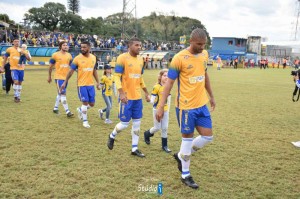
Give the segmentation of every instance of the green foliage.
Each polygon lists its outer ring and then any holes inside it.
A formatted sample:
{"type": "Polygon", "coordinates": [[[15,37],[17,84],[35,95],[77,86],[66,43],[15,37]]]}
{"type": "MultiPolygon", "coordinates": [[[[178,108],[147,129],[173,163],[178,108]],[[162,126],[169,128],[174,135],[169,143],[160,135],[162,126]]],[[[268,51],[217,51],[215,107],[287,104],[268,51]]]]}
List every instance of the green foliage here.
{"type": "Polygon", "coordinates": [[[68,13],[64,14],[63,15],[62,19],[60,23],[60,30],[65,32],[82,33],[84,29],[84,21],[81,16],[74,14],[73,13],[69,11],[68,13]]]}
{"type": "Polygon", "coordinates": [[[64,5],[59,3],[48,2],[50,3],[45,3],[43,7],[39,8],[33,8],[29,9],[28,13],[25,14],[25,18],[28,19],[31,24],[39,26],[43,29],[49,30],[53,31],[57,29],[58,25],[62,20],[66,13],[66,9],[64,5]]]}
{"type": "Polygon", "coordinates": [[[9,16],[6,14],[0,14],[0,20],[10,24],[14,24],[16,23],[12,20],[10,20],[9,16]]]}
{"type": "Polygon", "coordinates": [[[68,0],[68,8],[71,12],[72,11],[73,14],[79,13],[80,1],[78,0],[68,0]]]}
{"type": "MultiPolygon", "coordinates": [[[[205,26],[199,20],[186,17],[179,17],[172,13],[159,13],[153,12],[148,16],[141,18],[136,21],[131,13],[126,13],[124,18],[122,13],[117,13],[110,15],[103,19],[103,17],[83,19],[80,16],[70,12],[66,13],[65,7],[59,3],[46,3],[42,8],[31,8],[25,16],[33,26],[44,29],[50,30],[54,30],[59,27],[61,31],[80,33],[101,35],[107,37],[114,36],[120,38],[122,32],[122,28],[127,32],[128,36],[132,36],[136,34],[136,26],[138,30],[138,35],[141,39],[159,42],[164,41],[179,41],[180,36],[186,35],[188,43],[188,38],[192,30],[197,27],[206,30],[205,26]],[[126,27],[122,27],[122,20],[126,23],[126,27]]],[[[207,33],[208,37],[207,49],[211,43],[208,31],[207,33]]],[[[69,3],[75,1],[68,1],[69,3]]]]}

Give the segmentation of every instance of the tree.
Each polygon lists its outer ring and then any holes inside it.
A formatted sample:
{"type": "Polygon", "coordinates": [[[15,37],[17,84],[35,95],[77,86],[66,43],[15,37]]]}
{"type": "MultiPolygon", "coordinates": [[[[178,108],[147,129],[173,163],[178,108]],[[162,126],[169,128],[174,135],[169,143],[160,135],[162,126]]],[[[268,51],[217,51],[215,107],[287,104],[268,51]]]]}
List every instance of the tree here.
{"type": "Polygon", "coordinates": [[[6,14],[0,14],[0,20],[10,24],[14,24],[16,23],[12,20],[10,20],[9,16],[6,14]]]}
{"type": "Polygon", "coordinates": [[[73,14],[79,13],[79,10],[80,4],[79,0],[68,0],[68,8],[71,12],[72,11],[73,14]]]}
{"type": "Polygon", "coordinates": [[[39,8],[32,7],[34,8],[29,9],[28,13],[25,14],[25,18],[29,20],[29,24],[30,23],[35,26],[39,26],[43,29],[49,30],[53,31],[56,30],[59,23],[65,15],[66,13],[66,9],[64,5],[59,3],[48,2],[50,3],[45,3],[43,7],[39,8]]]}
{"type": "Polygon", "coordinates": [[[60,23],[60,30],[66,32],[78,33],[82,33],[83,31],[84,25],[84,21],[81,16],[74,14],[73,13],[69,11],[68,13],[64,14],[60,23]]]}

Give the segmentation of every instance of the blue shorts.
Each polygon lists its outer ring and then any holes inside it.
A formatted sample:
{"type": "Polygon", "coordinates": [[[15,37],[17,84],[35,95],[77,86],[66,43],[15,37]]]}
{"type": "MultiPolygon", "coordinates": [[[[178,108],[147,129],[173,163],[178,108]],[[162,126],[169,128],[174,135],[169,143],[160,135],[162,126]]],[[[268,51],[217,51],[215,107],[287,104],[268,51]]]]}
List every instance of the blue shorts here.
{"type": "Polygon", "coordinates": [[[181,131],[181,133],[186,134],[188,134],[193,133],[196,126],[200,126],[206,128],[212,128],[212,123],[210,113],[206,105],[203,106],[199,108],[187,110],[181,110],[177,108],[176,107],[176,112],[178,123],[180,127],[181,131]]]}
{"type": "Polygon", "coordinates": [[[138,119],[142,118],[143,114],[142,113],[143,106],[142,101],[142,99],[138,99],[140,100],[128,100],[127,104],[121,103],[120,101],[119,106],[119,117],[122,122],[128,122],[132,119],[138,119]]]}
{"type": "Polygon", "coordinates": [[[94,103],[95,101],[95,90],[94,86],[79,86],[78,89],[78,94],[80,101],[85,102],[94,103]]]}
{"type": "Polygon", "coordinates": [[[12,79],[15,81],[19,81],[20,82],[24,81],[24,70],[11,70],[12,79]]]}
{"type": "MultiPolygon", "coordinates": [[[[65,81],[66,80],[56,79],[55,80],[58,91],[59,92],[61,86],[65,81]]],[[[66,84],[65,88],[58,94],[66,94],[67,85],[69,84],[66,84]]]]}

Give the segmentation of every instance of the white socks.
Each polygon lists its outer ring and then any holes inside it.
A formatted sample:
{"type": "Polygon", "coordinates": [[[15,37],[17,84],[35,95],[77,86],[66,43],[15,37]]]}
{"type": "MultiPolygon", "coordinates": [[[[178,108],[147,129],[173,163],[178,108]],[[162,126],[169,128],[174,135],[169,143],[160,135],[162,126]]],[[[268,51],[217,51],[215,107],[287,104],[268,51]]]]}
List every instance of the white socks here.
{"type": "Polygon", "coordinates": [[[185,178],[190,175],[189,166],[190,166],[190,162],[191,150],[192,146],[193,138],[182,138],[182,141],[180,151],[178,154],[179,159],[181,160],[182,168],[182,178],[185,178]]]}
{"type": "Polygon", "coordinates": [[[192,145],[192,149],[191,152],[193,153],[197,151],[198,149],[202,148],[209,143],[212,142],[213,138],[213,136],[197,136],[193,141],[192,145]]]}

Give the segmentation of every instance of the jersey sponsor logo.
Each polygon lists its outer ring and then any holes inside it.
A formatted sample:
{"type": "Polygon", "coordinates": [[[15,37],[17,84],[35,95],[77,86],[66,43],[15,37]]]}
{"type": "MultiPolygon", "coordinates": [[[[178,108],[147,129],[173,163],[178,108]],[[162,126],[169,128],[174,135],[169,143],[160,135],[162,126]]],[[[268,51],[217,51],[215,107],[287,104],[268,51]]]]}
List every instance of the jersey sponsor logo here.
{"type": "Polygon", "coordinates": [[[203,82],[205,78],[205,76],[201,75],[203,76],[199,76],[191,77],[189,78],[189,82],[192,84],[194,84],[198,82],[203,82]]]}
{"type": "Polygon", "coordinates": [[[130,73],[129,76],[129,78],[137,79],[141,77],[141,74],[136,74],[130,73]]]}
{"type": "Polygon", "coordinates": [[[84,73],[85,72],[89,72],[93,71],[93,68],[83,68],[84,73]]]}
{"type": "Polygon", "coordinates": [[[187,69],[192,69],[193,67],[193,65],[189,64],[191,65],[188,65],[187,69]]]}
{"type": "Polygon", "coordinates": [[[19,60],[21,58],[18,56],[13,56],[12,59],[19,60]]]}
{"type": "Polygon", "coordinates": [[[68,68],[70,66],[67,64],[61,64],[60,67],[63,68],[68,68]]]}
{"type": "Polygon", "coordinates": [[[185,55],[184,58],[184,59],[188,60],[186,59],[189,59],[189,56],[187,55],[185,55]]]}

